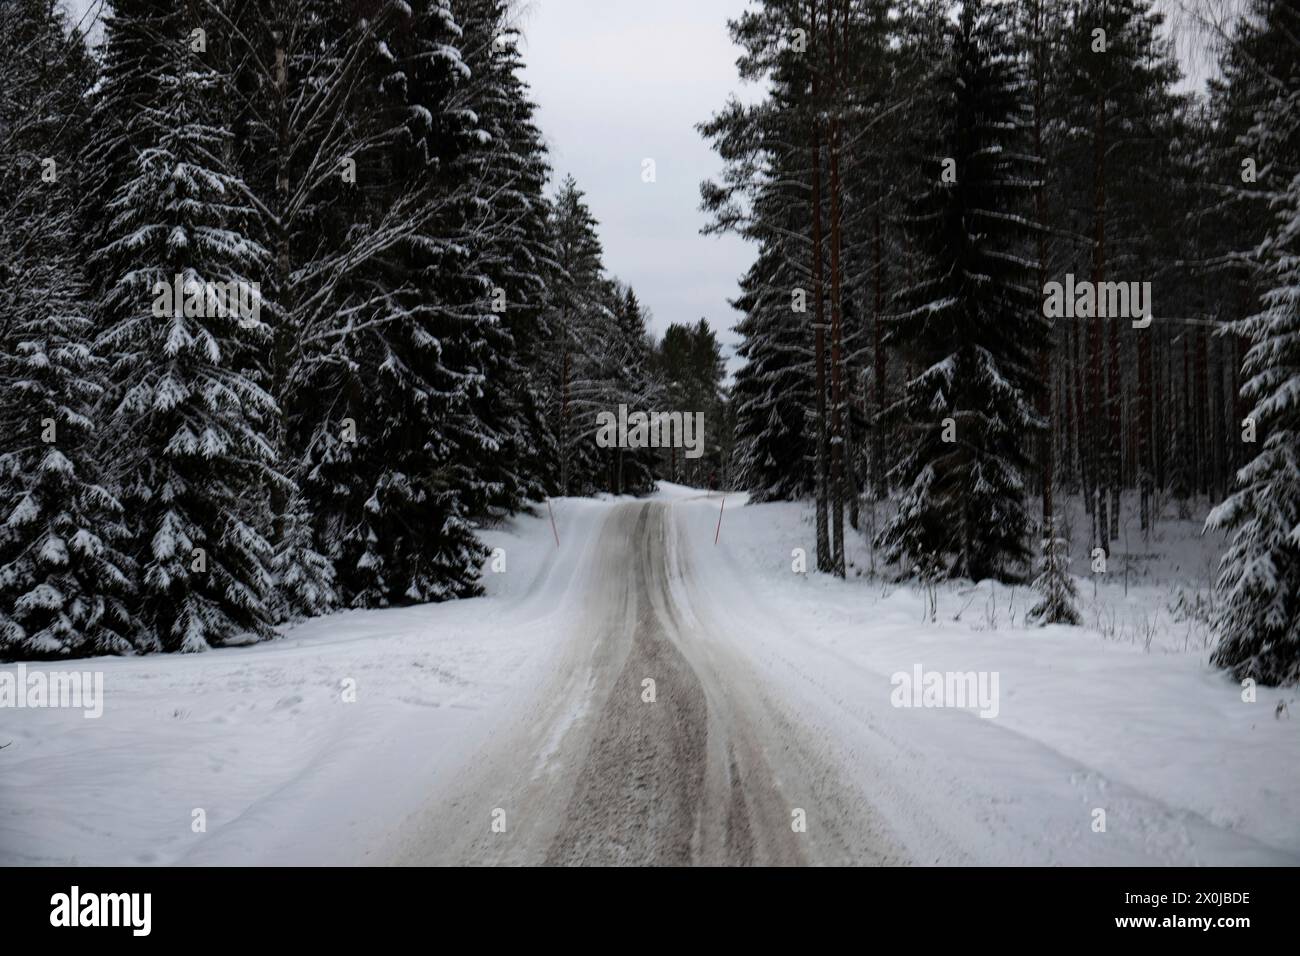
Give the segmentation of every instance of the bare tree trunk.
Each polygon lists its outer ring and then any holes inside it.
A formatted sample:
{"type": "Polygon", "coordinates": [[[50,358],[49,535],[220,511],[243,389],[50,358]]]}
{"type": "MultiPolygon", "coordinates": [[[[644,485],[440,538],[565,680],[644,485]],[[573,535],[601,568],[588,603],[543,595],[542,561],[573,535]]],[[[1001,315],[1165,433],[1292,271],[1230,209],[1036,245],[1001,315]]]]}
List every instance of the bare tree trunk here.
{"type": "Polygon", "coordinates": [[[1194,448],[1190,431],[1193,419],[1192,409],[1191,372],[1191,331],[1187,330],[1182,334],[1183,373],[1182,382],[1181,421],[1179,432],[1179,445],[1176,466],[1181,475],[1181,486],[1179,490],[1179,518],[1186,518],[1190,516],[1189,498],[1194,496],[1196,488],[1196,477],[1193,473],[1192,454],[1194,448]]]}
{"type": "Polygon", "coordinates": [[[1139,405],[1138,411],[1139,421],[1137,430],[1139,487],[1141,518],[1141,530],[1148,536],[1151,529],[1154,492],[1154,471],[1152,459],[1153,431],[1153,417],[1151,352],[1150,329],[1137,330],[1138,337],[1139,405]]]}
{"type": "Polygon", "coordinates": [[[829,150],[831,205],[831,428],[832,510],[832,572],[842,578],[846,576],[844,537],[844,470],[845,438],[843,424],[843,334],[842,295],[842,211],[840,169],[840,122],[838,111],[840,106],[842,61],[838,50],[833,8],[829,15],[832,80],[833,84],[829,150]]]}
{"type": "Polygon", "coordinates": [[[1070,334],[1073,350],[1070,376],[1074,392],[1075,430],[1075,452],[1079,483],[1085,502],[1087,513],[1092,516],[1091,488],[1095,480],[1093,466],[1089,459],[1089,434],[1084,379],[1085,331],[1078,323],[1070,325],[1070,334]]]}
{"type": "MultiPolygon", "coordinates": [[[[858,463],[860,455],[853,450],[866,446],[864,442],[860,443],[853,414],[847,414],[845,423],[846,435],[845,475],[846,487],[846,503],[848,510],[848,522],[851,529],[856,532],[860,531],[860,505],[858,463]]],[[[849,377],[847,391],[849,408],[858,413],[859,419],[865,412],[865,394],[860,395],[853,378],[849,377]]]]}
{"type": "Polygon", "coordinates": [[[1061,460],[1065,469],[1065,481],[1071,491],[1077,490],[1078,476],[1075,455],[1077,436],[1074,425],[1073,376],[1071,371],[1074,367],[1074,337],[1071,324],[1066,324],[1061,341],[1065,348],[1066,364],[1060,373],[1061,383],[1061,433],[1062,449],[1061,460]]]}
{"type": "MultiPolygon", "coordinates": [[[[1107,519],[1107,498],[1105,483],[1111,479],[1107,442],[1101,439],[1106,433],[1103,387],[1103,361],[1105,344],[1103,322],[1095,309],[1093,318],[1089,360],[1089,389],[1091,393],[1092,412],[1089,418],[1089,462],[1094,470],[1094,547],[1102,547],[1109,556],[1109,523],[1107,519]]],[[[1092,279],[1095,288],[1099,288],[1105,276],[1105,112],[1104,97],[1099,94],[1096,101],[1095,114],[1093,171],[1094,177],[1093,220],[1094,225],[1092,279]]]]}
{"type": "MultiPolygon", "coordinates": [[[[276,238],[276,287],[280,308],[273,333],[271,369],[273,397],[286,415],[291,413],[288,404],[289,353],[291,345],[290,330],[295,306],[291,284],[290,187],[290,113],[287,66],[288,56],[287,24],[281,21],[273,32],[274,48],[274,63],[275,117],[277,141],[276,170],[277,231],[276,238]]],[[[285,530],[284,519],[289,507],[283,488],[279,483],[273,483],[270,490],[274,543],[281,542],[285,530]]],[[[287,461],[287,438],[284,415],[274,417],[271,433],[279,461],[287,461]]]]}
{"type": "Polygon", "coordinates": [[[1122,447],[1123,435],[1121,417],[1120,321],[1119,317],[1109,317],[1109,371],[1107,377],[1108,448],[1110,492],[1109,539],[1115,541],[1119,535],[1121,492],[1124,479],[1122,467],[1122,447]]]}
{"type": "MultiPolygon", "coordinates": [[[[1053,358],[1055,327],[1048,331],[1047,341],[1039,359],[1039,373],[1041,388],[1038,411],[1040,416],[1046,423],[1046,430],[1040,441],[1040,474],[1042,485],[1042,527],[1045,536],[1050,536],[1053,525],[1053,493],[1055,446],[1055,428],[1053,408],[1053,358]]],[[[1033,35],[1035,40],[1034,69],[1034,153],[1043,162],[1042,129],[1043,94],[1045,85],[1044,64],[1044,28],[1042,0],[1036,0],[1031,14],[1033,35]]],[[[1048,253],[1046,232],[1047,208],[1043,178],[1046,174],[1046,165],[1044,160],[1035,191],[1035,208],[1039,226],[1037,243],[1039,290],[1044,289],[1047,283],[1048,253]]]]}
{"type": "Polygon", "coordinates": [[[560,493],[563,497],[569,494],[569,377],[570,358],[569,353],[567,303],[562,309],[561,326],[561,397],[560,420],[560,493]]]}
{"type": "MultiPolygon", "coordinates": [[[[876,501],[883,500],[887,495],[887,480],[886,447],[882,422],[885,404],[887,365],[883,342],[883,320],[884,298],[881,204],[884,198],[878,195],[874,220],[873,265],[874,293],[873,328],[874,374],[873,378],[874,402],[877,419],[873,431],[873,496],[876,501]]],[[[882,172],[880,183],[884,185],[882,172]]]]}
{"type": "Polygon", "coordinates": [[[1153,380],[1153,425],[1152,458],[1153,480],[1153,523],[1159,512],[1158,498],[1166,486],[1168,439],[1171,425],[1166,405],[1167,387],[1166,375],[1169,359],[1169,350],[1166,336],[1159,334],[1153,340],[1152,376],[1153,380]]]}
{"type": "Polygon", "coordinates": [[[1209,495],[1211,491],[1212,474],[1209,450],[1207,446],[1209,423],[1208,354],[1207,336],[1203,327],[1196,331],[1197,347],[1195,364],[1196,396],[1194,407],[1196,411],[1195,433],[1197,440],[1197,452],[1196,459],[1198,466],[1197,492],[1202,495],[1209,495]]]}
{"type": "Polygon", "coordinates": [[[1226,362],[1227,340],[1220,336],[1215,336],[1213,344],[1213,370],[1211,397],[1213,413],[1211,424],[1212,457],[1214,478],[1213,495],[1214,500],[1222,500],[1227,492],[1228,459],[1227,418],[1228,400],[1226,394],[1226,362]]]}
{"type": "MultiPolygon", "coordinates": [[[[817,420],[816,477],[816,545],[818,571],[826,572],[831,569],[827,498],[829,478],[825,367],[826,355],[823,280],[821,204],[821,144],[819,84],[814,74],[812,90],[812,106],[813,116],[811,164],[813,272],[814,294],[814,349],[817,420]]],[[[817,36],[817,0],[812,0],[811,36],[817,36]]]]}

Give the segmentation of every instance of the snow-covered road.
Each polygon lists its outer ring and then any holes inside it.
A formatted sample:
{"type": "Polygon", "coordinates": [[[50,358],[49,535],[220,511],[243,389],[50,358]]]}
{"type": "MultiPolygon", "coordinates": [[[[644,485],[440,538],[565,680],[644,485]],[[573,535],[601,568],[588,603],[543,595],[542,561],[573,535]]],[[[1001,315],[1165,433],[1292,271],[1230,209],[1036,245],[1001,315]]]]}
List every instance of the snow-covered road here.
{"type": "Polygon", "coordinates": [[[864,796],[842,784],[834,766],[823,762],[802,728],[788,721],[741,659],[712,635],[698,594],[686,584],[692,578],[689,551],[682,549],[671,503],[656,501],[617,504],[601,530],[586,582],[583,614],[572,622],[571,636],[531,703],[451,788],[431,802],[393,849],[402,863],[608,864],[769,864],[901,862],[907,857],[887,841],[864,796]],[[810,815],[817,823],[805,832],[801,823],[810,815]]]}
{"type": "Polygon", "coordinates": [[[669,486],[653,500],[555,501],[556,533],[544,511],[483,535],[497,552],[486,598],[395,610],[345,612],[290,628],[281,641],[205,654],[75,662],[105,674],[104,717],[57,709],[0,710],[0,864],[514,864],[856,863],[863,864],[1296,864],[1300,857],[1300,723],[1273,714],[1295,694],[1263,689],[1256,704],[1194,655],[1152,654],[1080,629],[1017,627],[1014,595],[975,626],[959,591],[942,594],[937,622],[923,623],[915,590],[792,572],[792,552],[811,545],[801,506],[727,503],[717,545],[720,498],[669,486]],[[998,715],[986,720],[973,709],[896,707],[890,675],[917,667],[1000,675],[998,715]]]}

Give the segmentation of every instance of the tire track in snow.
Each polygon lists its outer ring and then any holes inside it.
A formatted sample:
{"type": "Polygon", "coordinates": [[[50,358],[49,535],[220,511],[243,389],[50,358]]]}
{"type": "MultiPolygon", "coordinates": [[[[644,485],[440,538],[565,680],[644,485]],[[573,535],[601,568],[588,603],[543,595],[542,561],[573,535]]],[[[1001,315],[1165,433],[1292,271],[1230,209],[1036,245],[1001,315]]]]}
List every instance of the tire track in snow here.
{"type": "Polygon", "coordinates": [[[723,865],[882,862],[891,854],[862,851],[861,796],[835,793],[836,775],[817,765],[796,727],[763,696],[748,668],[712,637],[681,578],[691,573],[675,538],[679,532],[667,503],[654,501],[618,505],[602,527],[590,573],[573,584],[586,589],[585,611],[545,687],[522,708],[519,720],[465,777],[455,796],[427,809],[397,861],[423,863],[591,865],[723,865]],[[817,823],[819,835],[795,833],[790,824],[796,807],[817,823]],[[489,833],[490,814],[505,807],[509,823],[504,833],[489,833]],[[656,701],[643,701],[644,679],[655,680],[656,701]],[[860,828],[858,840],[843,840],[843,827],[860,828]]]}

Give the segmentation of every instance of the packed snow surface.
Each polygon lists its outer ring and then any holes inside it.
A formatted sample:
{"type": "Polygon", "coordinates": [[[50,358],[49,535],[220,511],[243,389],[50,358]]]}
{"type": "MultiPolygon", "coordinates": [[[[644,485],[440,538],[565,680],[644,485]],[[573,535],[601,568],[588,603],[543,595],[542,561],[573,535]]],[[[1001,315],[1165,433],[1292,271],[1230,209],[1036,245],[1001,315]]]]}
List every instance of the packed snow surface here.
{"type": "Polygon", "coordinates": [[[482,534],[490,549],[485,598],[399,609],[344,612],[287,628],[278,641],[193,655],[104,658],[25,668],[103,672],[103,715],[90,719],[72,708],[0,708],[0,864],[366,864],[436,862],[636,862],[674,859],[656,839],[675,833],[683,859],[765,862],[1148,864],[1294,864],[1300,861],[1300,707],[1294,690],[1265,689],[1247,703],[1239,685],[1207,664],[1208,648],[1175,623],[1173,580],[1091,581],[1078,569],[1085,627],[1026,627],[1030,592],[986,583],[938,588],[932,620],[925,592],[872,573],[864,535],[851,542],[848,581],[797,570],[815,564],[812,523],[804,504],[747,505],[744,498],[662,484],[655,499],[553,500],[554,531],[546,507],[482,534]],[[678,808],[668,787],[648,831],[599,809],[643,750],[666,744],[645,766],[651,776],[677,773],[678,735],[700,743],[698,779],[678,808]],[[901,706],[898,677],[918,673],[975,674],[997,690],[995,707],[901,706]],[[693,694],[680,719],[637,727],[633,706],[671,708],[688,682],[693,694]],[[735,850],[734,813],[710,805],[724,799],[748,805],[744,853],[735,850]],[[642,706],[639,678],[658,668],[659,701],[642,706]],[[604,643],[610,613],[626,615],[626,643],[604,643]],[[510,824],[493,845],[493,811],[507,804],[510,824]],[[525,838],[529,803],[550,821],[525,838]],[[579,808],[588,830],[563,823],[565,808],[579,808]],[[803,811],[807,831],[791,829],[794,811],[803,811]]]}

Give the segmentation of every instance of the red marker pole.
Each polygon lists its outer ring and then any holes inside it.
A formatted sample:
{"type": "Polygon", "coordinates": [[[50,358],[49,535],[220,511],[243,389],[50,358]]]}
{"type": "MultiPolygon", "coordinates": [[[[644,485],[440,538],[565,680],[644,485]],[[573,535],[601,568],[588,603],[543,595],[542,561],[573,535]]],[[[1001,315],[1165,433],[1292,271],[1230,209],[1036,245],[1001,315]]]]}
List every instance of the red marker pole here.
{"type": "Polygon", "coordinates": [[[715,546],[717,545],[720,534],[720,529],[723,512],[725,508],[725,495],[722,499],[722,504],[720,508],[719,516],[715,533],[715,546]]]}
{"type": "Polygon", "coordinates": [[[550,501],[548,496],[547,503],[549,516],[558,549],[560,544],[552,510],[550,501]]]}

